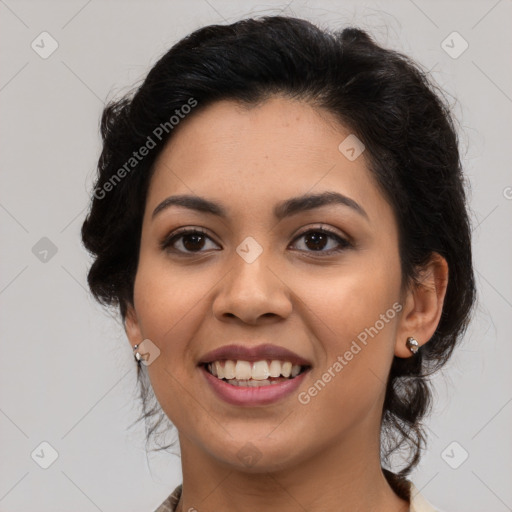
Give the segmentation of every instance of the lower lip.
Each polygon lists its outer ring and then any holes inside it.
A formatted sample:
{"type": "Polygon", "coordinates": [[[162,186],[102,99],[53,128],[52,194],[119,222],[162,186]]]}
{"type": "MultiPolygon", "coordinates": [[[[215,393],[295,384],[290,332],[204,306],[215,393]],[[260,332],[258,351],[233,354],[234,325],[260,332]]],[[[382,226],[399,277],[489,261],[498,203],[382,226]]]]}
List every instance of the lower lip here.
{"type": "Polygon", "coordinates": [[[294,378],[275,384],[267,385],[256,387],[243,387],[232,385],[225,381],[219,379],[208,372],[202,365],[201,370],[210,386],[218,397],[230,404],[240,406],[252,406],[272,404],[292,394],[301,384],[309,370],[305,371],[294,378]]]}

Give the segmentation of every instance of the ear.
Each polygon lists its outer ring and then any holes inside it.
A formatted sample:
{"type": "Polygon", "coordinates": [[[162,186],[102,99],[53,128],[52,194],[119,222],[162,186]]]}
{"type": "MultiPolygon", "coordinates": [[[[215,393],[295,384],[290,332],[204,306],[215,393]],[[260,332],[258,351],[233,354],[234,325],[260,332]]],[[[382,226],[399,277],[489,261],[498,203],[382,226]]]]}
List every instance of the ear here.
{"type": "Polygon", "coordinates": [[[142,342],[144,338],[143,338],[140,325],[134,306],[130,304],[127,307],[124,323],[125,331],[130,342],[132,347],[137,344],[142,342]]]}
{"type": "Polygon", "coordinates": [[[407,337],[414,337],[418,342],[420,347],[431,339],[439,323],[442,311],[448,283],[448,265],[445,259],[440,254],[433,252],[427,266],[420,272],[419,283],[413,283],[407,293],[403,310],[397,332],[397,336],[394,353],[397,357],[406,358],[414,355],[406,345],[407,337]]]}

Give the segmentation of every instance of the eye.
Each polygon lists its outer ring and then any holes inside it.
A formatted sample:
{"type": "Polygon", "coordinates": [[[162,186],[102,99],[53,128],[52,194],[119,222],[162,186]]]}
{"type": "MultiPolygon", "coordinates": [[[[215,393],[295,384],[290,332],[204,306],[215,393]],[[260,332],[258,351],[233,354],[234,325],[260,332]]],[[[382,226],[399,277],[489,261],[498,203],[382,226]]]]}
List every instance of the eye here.
{"type": "MultiPolygon", "coordinates": [[[[160,244],[161,248],[166,251],[175,253],[190,254],[205,252],[201,249],[216,249],[212,247],[209,248],[207,242],[210,241],[213,245],[218,247],[206,233],[202,228],[184,228],[167,236],[160,244]]],[[[305,239],[303,244],[307,249],[298,249],[307,252],[318,252],[328,254],[339,252],[347,248],[352,246],[352,244],[337,234],[323,227],[319,227],[302,232],[295,240],[305,239]],[[334,247],[324,251],[324,248],[334,241],[334,247]]]]}
{"type": "Polygon", "coordinates": [[[161,248],[169,252],[189,254],[203,252],[205,252],[200,250],[206,246],[206,240],[212,241],[210,237],[206,234],[204,230],[196,228],[184,228],[184,229],[174,232],[163,240],[160,244],[161,248]]]}
{"type": "Polygon", "coordinates": [[[337,234],[329,230],[319,226],[318,228],[310,229],[299,235],[295,240],[302,238],[304,238],[304,242],[302,245],[310,249],[305,252],[320,252],[325,254],[329,254],[339,252],[347,248],[352,246],[352,244],[337,234]],[[334,241],[334,248],[330,248],[329,250],[322,250],[329,245],[329,241],[334,241]]]}

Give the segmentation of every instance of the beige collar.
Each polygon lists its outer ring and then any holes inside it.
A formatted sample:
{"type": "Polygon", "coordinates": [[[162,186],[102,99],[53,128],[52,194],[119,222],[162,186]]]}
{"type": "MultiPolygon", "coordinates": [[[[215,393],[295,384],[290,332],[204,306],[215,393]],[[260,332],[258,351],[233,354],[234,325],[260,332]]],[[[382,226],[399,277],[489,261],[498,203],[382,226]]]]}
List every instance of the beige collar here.
{"type": "Polygon", "coordinates": [[[410,482],[410,512],[442,512],[436,508],[430,503],[426,499],[412,482],[410,482]]]}
{"type": "MultiPolygon", "coordinates": [[[[410,512],[443,512],[438,509],[433,507],[420,492],[412,482],[410,482],[410,512]]],[[[177,504],[181,495],[182,485],[179,485],[173,492],[154,512],[174,512],[177,504]]]]}

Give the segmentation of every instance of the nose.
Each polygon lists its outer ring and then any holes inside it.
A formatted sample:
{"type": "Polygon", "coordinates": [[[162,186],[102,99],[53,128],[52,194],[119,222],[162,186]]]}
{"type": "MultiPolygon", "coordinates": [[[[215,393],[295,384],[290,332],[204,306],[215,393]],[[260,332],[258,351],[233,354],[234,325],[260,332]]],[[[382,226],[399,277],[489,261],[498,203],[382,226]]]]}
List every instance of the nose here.
{"type": "Polygon", "coordinates": [[[217,293],[214,298],[212,307],[214,316],[219,320],[224,322],[238,320],[244,323],[254,325],[262,322],[282,320],[290,315],[292,310],[291,291],[279,276],[278,272],[270,267],[268,261],[262,255],[251,263],[246,262],[235,253],[231,269],[219,283],[217,293]]]}

